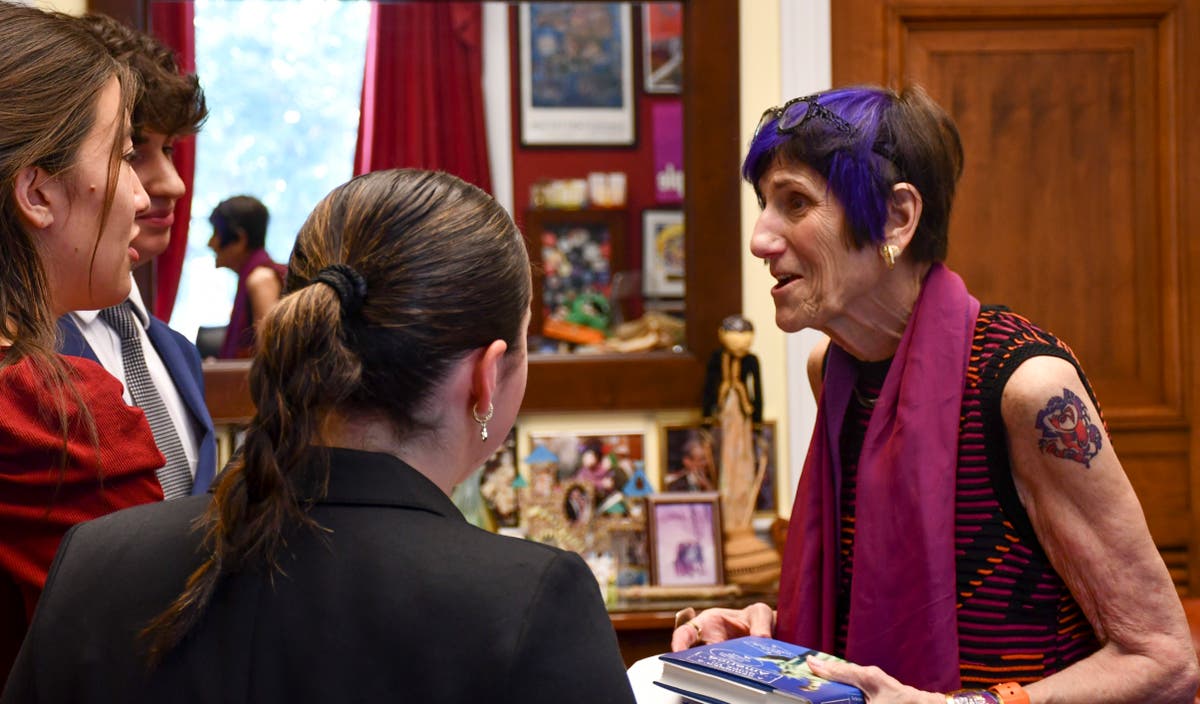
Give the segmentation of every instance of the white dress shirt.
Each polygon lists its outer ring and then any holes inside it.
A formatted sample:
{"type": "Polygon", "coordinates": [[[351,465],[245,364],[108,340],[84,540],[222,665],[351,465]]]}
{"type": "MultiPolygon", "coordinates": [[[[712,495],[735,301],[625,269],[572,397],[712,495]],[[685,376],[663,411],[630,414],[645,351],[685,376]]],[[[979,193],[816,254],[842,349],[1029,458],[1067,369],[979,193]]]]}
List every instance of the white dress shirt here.
{"type": "MultiPolygon", "coordinates": [[[[162,399],[183,446],[193,480],[196,474],[199,434],[195,429],[188,410],[162,360],[147,334],[150,323],[149,315],[143,303],[136,283],[131,277],[132,290],[129,297],[136,319],[141,323],[137,328],[147,367],[152,380],[162,399]]],[[[120,336],[99,315],[99,310],[75,311],[70,314],[102,366],[124,385],[123,398],[128,405],[134,405],[126,383],[120,336]]]]}

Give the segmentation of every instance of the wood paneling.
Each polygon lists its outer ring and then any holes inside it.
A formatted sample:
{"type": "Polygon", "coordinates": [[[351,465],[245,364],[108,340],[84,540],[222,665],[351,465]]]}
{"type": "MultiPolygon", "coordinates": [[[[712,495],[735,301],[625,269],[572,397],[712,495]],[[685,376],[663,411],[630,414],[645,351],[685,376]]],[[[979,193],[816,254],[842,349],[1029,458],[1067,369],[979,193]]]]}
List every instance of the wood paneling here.
{"type": "Polygon", "coordinates": [[[1100,398],[1113,441],[1142,503],[1152,532],[1183,592],[1199,578],[1195,460],[1200,443],[1196,427],[1197,393],[1198,283],[1187,260],[1200,252],[1191,233],[1200,223],[1196,192],[1200,140],[1195,136],[1200,68],[1200,0],[1140,2],[984,2],[977,0],[841,0],[833,5],[834,84],[866,82],[896,86],[918,82],[954,117],[962,136],[966,158],[951,225],[949,262],[982,302],[1007,304],[1066,340],[1079,356],[1100,398]]]}

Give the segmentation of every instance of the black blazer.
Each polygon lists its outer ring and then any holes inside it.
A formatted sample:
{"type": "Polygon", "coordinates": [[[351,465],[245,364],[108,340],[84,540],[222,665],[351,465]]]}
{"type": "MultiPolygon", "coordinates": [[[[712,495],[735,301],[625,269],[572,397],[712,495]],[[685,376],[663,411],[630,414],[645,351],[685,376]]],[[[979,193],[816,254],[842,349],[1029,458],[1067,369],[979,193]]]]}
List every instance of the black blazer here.
{"type": "Polygon", "coordinates": [[[329,533],[299,532],[290,539],[273,584],[256,571],[224,577],[201,623],[157,669],[148,673],[137,653],[137,631],[176,595],[198,562],[199,535],[189,527],[207,505],[207,496],[136,507],[74,527],[64,538],[33,621],[2,699],[5,704],[44,702],[530,702],[633,702],[633,697],[595,578],[577,555],[532,542],[495,535],[471,526],[436,485],[402,462],[386,455],[339,449],[330,452],[332,468],[328,494],[310,513],[329,533]]]}

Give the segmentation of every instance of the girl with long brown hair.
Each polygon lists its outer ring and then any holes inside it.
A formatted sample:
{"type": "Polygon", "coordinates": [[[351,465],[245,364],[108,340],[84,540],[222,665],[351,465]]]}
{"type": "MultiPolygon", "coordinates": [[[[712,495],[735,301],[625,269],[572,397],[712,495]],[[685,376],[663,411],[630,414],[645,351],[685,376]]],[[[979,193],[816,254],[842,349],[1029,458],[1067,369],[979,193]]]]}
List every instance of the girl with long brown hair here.
{"type": "Polygon", "coordinates": [[[493,535],[469,525],[447,497],[451,489],[496,451],[513,424],[525,390],[531,271],[522,237],[505,212],[484,192],[450,175],[416,170],[391,170],[363,175],[336,189],[317,206],[297,236],[284,297],[263,320],[249,381],[256,410],[240,453],[219,479],[211,504],[203,496],[133,509],[76,528],[67,538],[3,701],[335,702],[340,701],[489,702],[633,702],[632,695],[595,579],[578,556],[540,544],[493,535]]]}
{"type": "Polygon", "coordinates": [[[97,364],[54,354],[56,319],[70,310],[109,306],[128,296],[135,214],[149,205],[146,194],[123,156],[130,148],[129,110],[137,87],[127,72],[73,18],[0,1],[0,380],[0,678],[5,675],[24,634],[61,538],[71,525],[126,507],[162,498],[153,470],[163,463],[142,413],[123,404],[121,386],[97,364]]]}

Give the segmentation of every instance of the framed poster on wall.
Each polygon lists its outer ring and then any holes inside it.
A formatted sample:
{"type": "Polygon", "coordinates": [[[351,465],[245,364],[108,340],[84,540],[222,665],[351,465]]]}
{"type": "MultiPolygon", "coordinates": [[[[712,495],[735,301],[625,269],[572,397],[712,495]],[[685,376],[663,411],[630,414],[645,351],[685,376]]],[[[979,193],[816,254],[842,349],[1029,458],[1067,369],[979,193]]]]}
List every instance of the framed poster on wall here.
{"type": "Polygon", "coordinates": [[[525,237],[534,266],[542,268],[541,274],[533,277],[532,317],[530,329],[533,334],[542,334],[547,320],[568,321],[596,327],[598,331],[607,329],[607,313],[612,286],[612,275],[622,260],[625,212],[620,210],[599,209],[567,210],[530,209],[525,216],[525,237]],[[605,321],[589,320],[588,311],[600,312],[603,308],[605,321]]]}
{"type": "Polygon", "coordinates": [[[643,294],[650,298],[668,297],[673,298],[683,297],[685,290],[685,233],[683,212],[679,210],[648,209],[643,212],[642,234],[643,240],[643,294]]]}
{"type": "Polygon", "coordinates": [[[521,143],[526,146],[586,146],[599,145],[630,146],[636,142],[634,99],[632,84],[631,10],[628,4],[585,2],[544,2],[533,4],[523,2],[519,9],[520,121],[521,143]]]}
{"type": "Polygon", "coordinates": [[[682,86],[683,60],[683,11],[682,2],[655,2],[643,4],[642,39],[644,90],[648,93],[680,93],[682,86]]]}

